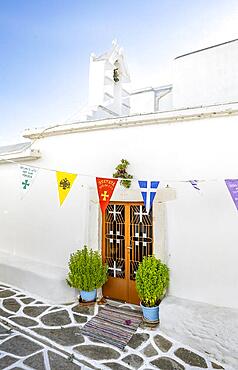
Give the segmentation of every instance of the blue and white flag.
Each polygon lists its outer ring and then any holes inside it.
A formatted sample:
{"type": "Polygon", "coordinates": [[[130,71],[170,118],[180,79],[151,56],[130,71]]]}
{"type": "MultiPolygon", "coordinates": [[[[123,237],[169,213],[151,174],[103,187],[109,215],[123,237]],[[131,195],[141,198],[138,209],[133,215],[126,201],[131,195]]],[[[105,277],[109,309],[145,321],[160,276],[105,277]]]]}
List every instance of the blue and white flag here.
{"type": "Polygon", "coordinates": [[[193,187],[197,190],[201,190],[200,189],[198,186],[198,180],[191,180],[189,181],[193,187]]]}
{"type": "Polygon", "coordinates": [[[140,186],[143,199],[147,214],[148,214],[151,208],[154,198],[156,194],[156,190],[159,184],[159,181],[147,181],[141,180],[143,181],[138,181],[139,185],[140,186]]]}

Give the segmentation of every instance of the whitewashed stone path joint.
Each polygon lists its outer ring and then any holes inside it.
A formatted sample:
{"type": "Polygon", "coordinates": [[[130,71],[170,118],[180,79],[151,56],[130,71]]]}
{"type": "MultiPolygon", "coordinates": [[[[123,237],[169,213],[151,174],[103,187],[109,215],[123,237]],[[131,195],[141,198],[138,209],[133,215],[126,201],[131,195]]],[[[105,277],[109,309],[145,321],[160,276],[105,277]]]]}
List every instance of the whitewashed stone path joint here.
{"type": "MultiPolygon", "coordinates": [[[[77,302],[67,305],[51,305],[43,302],[31,295],[14,287],[0,283],[0,369],[9,369],[70,370],[106,369],[119,370],[150,370],[161,369],[165,370],[228,369],[228,368],[210,360],[200,353],[169,338],[158,329],[151,329],[140,326],[123,352],[114,346],[99,342],[82,335],[80,329],[93,315],[97,314],[99,307],[98,305],[86,307],[79,306],[77,302]]],[[[136,308],[127,304],[126,306],[134,309],[136,308]]],[[[124,305],[118,303],[112,304],[124,305]]]]}

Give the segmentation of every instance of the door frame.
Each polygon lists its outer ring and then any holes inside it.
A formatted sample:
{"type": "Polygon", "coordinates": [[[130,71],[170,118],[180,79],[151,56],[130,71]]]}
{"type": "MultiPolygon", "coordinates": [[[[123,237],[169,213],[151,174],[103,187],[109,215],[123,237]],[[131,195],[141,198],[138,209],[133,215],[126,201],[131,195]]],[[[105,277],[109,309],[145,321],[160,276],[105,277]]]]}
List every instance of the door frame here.
{"type": "MultiPolygon", "coordinates": [[[[164,263],[168,264],[170,259],[167,243],[167,214],[166,209],[167,207],[166,202],[176,199],[176,192],[173,188],[167,187],[169,188],[158,188],[153,204],[153,229],[154,251],[155,256],[161,259],[164,263]]],[[[102,255],[102,214],[98,199],[98,194],[94,187],[87,187],[88,197],[88,201],[87,206],[85,203],[85,211],[86,215],[85,220],[85,228],[84,226],[85,233],[81,243],[91,246],[94,250],[98,250],[102,255]]],[[[120,203],[131,202],[136,202],[140,203],[142,199],[140,190],[134,189],[124,189],[120,188],[116,188],[111,199],[112,202],[120,203]]],[[[101,287],[98,291],[99,296],[102,296],[101,287]]]]}
{"type": "MultiPolygon", "coordinates": [[[[126,289],[124,288],[126,292],[124,296],[124,294],[121,295],[126,299],[121,299],[130,302],[130,303],[139,304],[139,298],[136,291],[136,284],[135,280],[130,280],[130,249],[131,251],[130,244],[131,240],[130,229],[131,224],[130,221],[130,206],[141,206],[145,204],[141,201],[112,201],[108,204],[115,205],[125,205],[125,277],[123,280],[117,277],[117,281],[118,282],[114,283],[118,285],[118,290],[123,289],[123,285],[126,285],[126,289]]],[[[106,259],[105,250],[106,252],[105,240],[105,236],[106,232],[105,227],[105,214],[103,214],[102,219],[102,229],[101,227],[102,233],[101,237],[102,245],[102,258],[104,262],[106,259]]],[[[152,215],[152,251],[154,254],[154,231],[153,212],[152,215]]],[[[113,284],[113,278],[114,277],[109,277],[109,283],[113,284]]],[[[109,286],[105,286],[104,292],[111,289],[107,287],[109,286]]]]}

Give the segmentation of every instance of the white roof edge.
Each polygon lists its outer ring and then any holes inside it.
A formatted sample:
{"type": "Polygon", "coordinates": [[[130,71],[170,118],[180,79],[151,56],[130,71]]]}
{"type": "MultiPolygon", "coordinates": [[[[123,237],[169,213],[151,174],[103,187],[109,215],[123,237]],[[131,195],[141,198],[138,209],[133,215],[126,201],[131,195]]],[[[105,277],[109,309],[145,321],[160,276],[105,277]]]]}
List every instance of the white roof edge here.
{"type": "Polygon", "coordinates": [[[31,143],[31,142],[27,141],[29,142],[25,142],[13,144],[8,145],[0,146],[0,156],[5,155],[9,155],[7,154],[27,150],[30,147],[31,143]]]}
{"type": "Polygon", "coordinates": [[[201,52],[207,51],[207,50],[222,46],[226,45],[227,44],[233,43],[238,41],[237,37],[236,39],[234,39],[226,41],[216,44],[211,45],[200,49],[194,50],[190,52],[188,52],[184,54],[182,54],[174,58],[174,60],[176,60],[184,57],[187,56],[201,52]]]}
{"type": "Polygon", "coordinates": [[[153,113],[139,114],[128,116],[102,119],[91,121],[77,122],[66,124],[60,124],[48,127],[49,128],[42,128],[31,130],[30,128],[23,133],[23,138],[34,139],[71,133],[118,128],[156,124],[171,123],[185,121],[219,117],[229,115],[238,115],[238,102],[229,102],[231,103],[218,104],[206,106],[200,106],[187,108],[183,108],[160,112],[153,113]]]}
{"type": "Polygon", "coordinates": [[[42,157],[41,156],[40,150],[36,149],[29,149],[25,151],[17,153],[14,152],[7,155],[1,156],[0,154],[0,165],[2,164],[9,163],[14,162],[12,163],[19,162],[23,162],[36,160],[42,157]]]}

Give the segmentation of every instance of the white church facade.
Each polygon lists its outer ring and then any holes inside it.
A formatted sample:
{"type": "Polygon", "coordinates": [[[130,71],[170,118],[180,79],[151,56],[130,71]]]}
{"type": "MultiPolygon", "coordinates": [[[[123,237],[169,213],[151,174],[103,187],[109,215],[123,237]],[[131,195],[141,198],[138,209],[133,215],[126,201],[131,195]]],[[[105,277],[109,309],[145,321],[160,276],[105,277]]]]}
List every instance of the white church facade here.
{"type": "MultiPolygon", "coordinates": [[[[123,51],[115,42],[111,51],[99,57],[92,55],[90,59],[89,98],[88,105],[74,122],[33,130],[25,130],[23,137],[30,141],[14,147],[0,148],[0,195],[0,249],[1,257],[0,280],[13,284],[54,302],[66,302],[73,299],[76,293],[66,285],[65,280],[69,255],[86,244],[103,253],[104,238],[118,240],[117,235],[123,236],[119,254],[126,264],[136,266],[136,258],[131,259],[131,240],[147,253],[154,253],[169,265],[171,278],[168,298],[175,298],[184,302],[194,301],[234,311],[238,308],[237,286],[238,282],[237,262],[238,258],[238,213],[224,180],[238,178],[237,158],[238,154],[237,138],[238,128],[238,74],[236,66],[238,55],[238,39],[181,56],[174,60],[174,78],[170,85],[142,89],[130,93],[127,88],[130,78],[123,51]],[[96,184],[96,177],[112,178],[115,168],[123,158],[131,162],[128,171],[133,177],[130,189],[125,188],[118,183],[112,196],[108,211],[112,220],[120,214],[118,224],[123,224],[122,228],[107,233],[100,208],[96,184]],[[143,203],[137,180],[160,181],[149,219],[141,214],[143,203]],[[56,171],[77,174],[77,178],[63,204],[59,206],[56,171]],[[19,176],[19,163],[39,168],[37,175],[27,194],[22,198],[19,176]],[[190,180],[197,180],[198,190],[191,184],[190,180]],[[132,213],[137,214],[132,223],[132,213]]],[[[111,278],[126,279],[122,299],[130,301],[130,289],[134,289],[133,270],[122,265],[111,265],[111,278]]]]}

